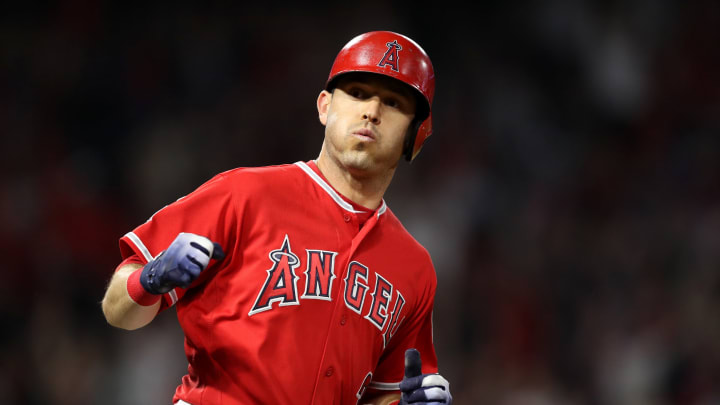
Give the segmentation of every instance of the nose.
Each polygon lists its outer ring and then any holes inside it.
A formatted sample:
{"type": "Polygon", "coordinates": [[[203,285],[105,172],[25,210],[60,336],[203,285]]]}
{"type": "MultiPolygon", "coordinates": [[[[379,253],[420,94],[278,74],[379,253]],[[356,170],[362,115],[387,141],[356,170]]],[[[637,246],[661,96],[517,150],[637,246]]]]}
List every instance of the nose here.
{"type": "Polygon", "coordinates": [[[368,99],[364,106],[363,120],[367,120],[373,124],[376,125],[380,124],[380,101],[377,97],[373,97],[368,99]]]}

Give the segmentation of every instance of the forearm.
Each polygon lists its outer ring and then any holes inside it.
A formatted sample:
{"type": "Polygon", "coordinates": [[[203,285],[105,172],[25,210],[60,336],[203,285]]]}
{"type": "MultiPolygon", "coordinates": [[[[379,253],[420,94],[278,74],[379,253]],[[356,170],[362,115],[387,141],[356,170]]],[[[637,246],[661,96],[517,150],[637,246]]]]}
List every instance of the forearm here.
{"type": "Polygon", "coordinates": [[[131,330],[140,328],[151,322],[157,314],[160,306],[160,300],[151,305],[145,306],[136,303],[130,296],[127,289],[127,279],[133,272],[142,267],[140,264],[127,264],[116,271],[109,284],[102,302],[102,308],[107,322],[113,326],[124,329],[131,330]]]}

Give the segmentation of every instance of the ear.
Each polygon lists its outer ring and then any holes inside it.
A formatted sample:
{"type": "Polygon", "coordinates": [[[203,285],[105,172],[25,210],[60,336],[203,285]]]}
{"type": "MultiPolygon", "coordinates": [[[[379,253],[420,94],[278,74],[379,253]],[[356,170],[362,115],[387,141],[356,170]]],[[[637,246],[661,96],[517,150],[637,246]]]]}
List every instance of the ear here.
{"type": "Polygon", "coordinates": [[[317,101],[317,107],[320,121],[322,125],[326,125],[327,121],[327,116],[329,108],[330,103],[332,98],[332,94],[326,90],[320,91],[317,101]]]}

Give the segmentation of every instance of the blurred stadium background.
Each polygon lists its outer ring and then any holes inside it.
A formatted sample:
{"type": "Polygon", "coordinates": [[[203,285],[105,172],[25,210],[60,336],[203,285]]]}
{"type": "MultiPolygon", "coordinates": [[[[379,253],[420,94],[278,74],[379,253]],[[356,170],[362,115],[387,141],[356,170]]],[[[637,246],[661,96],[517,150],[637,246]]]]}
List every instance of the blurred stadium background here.
{"type": "Polygon", "coordinates": [[[166,311],[152,326],[130,333],[107,326],[98,304],[119,257],[117,239],[166,204],[187,193],[219,171],[232,168],[309,160],[317,156],[323,132],[313,107],[337,50],[354,35],[377,28],[403,32],[418,41],[433,59],[438,79],[434,111],[435,133],[413,166],[402,165],[385,200],[435,258],[439,282],[434,335],[443,373],[451,382],[457,404],[522,405],[629,405],[720,404],[720,30],[720,2],[713,0],[552,0],[536,2],[477,2],[474,12],[449,2],[338,2],[328,6],[281,3],[120,2],[77,0],[54,3],[11,2],[0,5],[0,247],[2,254],[0,293],[0,397],[4,404],[167,404],[186,367],[174,311],[166,311]]]}

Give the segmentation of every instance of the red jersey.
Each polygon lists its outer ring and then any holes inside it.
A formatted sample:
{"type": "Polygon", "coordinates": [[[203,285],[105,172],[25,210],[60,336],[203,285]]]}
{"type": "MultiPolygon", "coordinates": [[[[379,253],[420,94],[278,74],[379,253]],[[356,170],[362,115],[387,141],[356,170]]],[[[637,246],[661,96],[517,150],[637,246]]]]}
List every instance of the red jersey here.
{"type": "Polygon", "coordinates": [[[196,233],[219,243],[227,254],[224,260],[212,263],[188,289],[176,288],[163,296],[163,308],[176,305],[178,319],[185,335],[185,352],[190,366],[173,398],[193,404],[356,404],[365,389],[397,390],[404,373],[404,350],[415,346],[422,355],[423,373],[437,373],[437,362],[432,340],[432,311],[437,280],[429,254],[403,227],[384,202],[372,213],[344,199],[326,182],[313,161],[278,166],[234,169],[218,175],[188,195],[158,211],[148,221],[119,239],[123,258],[137,255],[147,262],[169,246],[179,232],[196,233]]]}

